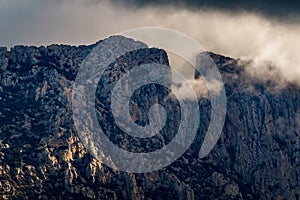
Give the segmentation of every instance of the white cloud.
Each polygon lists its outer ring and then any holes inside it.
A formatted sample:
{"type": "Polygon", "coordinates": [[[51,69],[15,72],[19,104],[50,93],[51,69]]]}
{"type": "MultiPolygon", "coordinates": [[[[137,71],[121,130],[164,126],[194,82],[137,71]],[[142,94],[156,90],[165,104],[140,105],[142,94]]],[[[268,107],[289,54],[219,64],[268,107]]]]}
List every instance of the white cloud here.
{"type": "Polygon", "coordinates": [[[209,98],[210,96],[210,92],[217,93],[219,93],[221,91],[222,87],[222,83],[216,80],[212,80],[209,82],[211,89],[211,90],[209,93],[205,80],[202,78],[198,78],[200,79],[187,79],[179,85],[174,84],[171,88],[172,92],[177,96],[187,99],[193,100],[195,96],[199,99],[200,98],[209,98]],[[193,90],[190,89],[192,88],[193,90]]]}

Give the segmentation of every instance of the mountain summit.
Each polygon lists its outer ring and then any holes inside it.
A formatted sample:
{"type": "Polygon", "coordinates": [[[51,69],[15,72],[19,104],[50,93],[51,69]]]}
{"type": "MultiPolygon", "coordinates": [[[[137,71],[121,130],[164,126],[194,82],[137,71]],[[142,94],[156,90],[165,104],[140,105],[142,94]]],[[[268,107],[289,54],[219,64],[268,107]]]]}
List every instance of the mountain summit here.
{"type": "MultiPolygon", "coordinates": [[[[117,171],[106,166],[92,156],[84,147],[75,130],[72,117],[72,86],[83,61],[97,44],[85,46],[54,45],[43,47],[16,46],[10,49],[0,48],[0,193],[3,199],[209,199],[300,199],[300,87],[291,84],[281,89],[274,89],[275,82],[261,80],[248,74],[245,66],[239,64],[238,60],[210,53],[218,68],[224,81],[227,98],[227,113],[225,123],[221,137],[211,153],[203,159],[198,158],[199,149],[209,123],[211,106],[208,98],[199,98],[200,116],[200,126],[196,137],[190,148],[179,159],[169,166],[152,173],[134,174],[117,171]]],[[[146,46],[142,49],[126,53],[109,66],[104,75],[105,87],[99,83],[97,93],[96,107],[99,114],[98,121],[107,131],[106,135],[118,146],[131,151],[142,152],[152,151],[161,148],[172,140],[178,128],[178,104],[175,100],[169,110],[172,117],[168,120],[169,124],[157,136],[138,141],[125,135],[120,136],[109,111],[109,96],[103,94],[108,94],[111,89],[108,84],[115,82],[128,70],[139,65],[153,62],[170,66],[165,50],[150,48],[146,46]]],[[[149,106],[157,101],[163,102],[170,92],[156,85],[138,89],[131,101],[132,115],[138,125],[148,124],[147,114],[149,106]]],[[[114,36],[124,42],[130,39],[114,36]]],[[[195,80],[201,76],[196,73],[195,80]]]]}

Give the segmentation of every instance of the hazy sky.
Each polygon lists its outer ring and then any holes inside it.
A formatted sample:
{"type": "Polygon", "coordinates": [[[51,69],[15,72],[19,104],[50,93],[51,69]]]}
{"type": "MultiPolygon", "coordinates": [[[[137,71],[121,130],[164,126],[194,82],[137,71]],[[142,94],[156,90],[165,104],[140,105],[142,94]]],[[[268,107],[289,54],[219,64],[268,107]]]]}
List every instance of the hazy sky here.
{"type": "Polygon", "coordinates": [[[234,57],[249,58],[254,60],[253,67],[259,68],[269,62],[276,66],[285,79],[289,81],[299,80],[300,74],[300,5],[299,1],[274,1],[256,2],[248,0],[239,2],[233,1],[188,0],[184,1],[176,0],[171,2],[166,0],[156,1],[152,0],[48,0],[0,0],[0,46],[10,47],[18,44],[33,45],[46,45],[54,43],[75,44],[91,44],[110,35],[134,28],[146,26],[156,26],[174,29],[189,35],[201,44],[207,50],[234,57]]]}
{"type": "MultiPolygon", "coordinates": [[[[223,33],[216,33],[217,26],[222,26],[226,31],[230,31],[233,36],[235,31],[228,24],[230,20],[239,32],[249,32],[248,28],[253,30],[258,27],[251,27],[253,24],[253,19],[247,19],[247,15],[253,18],[258,17],[267,27],[267,23],[279,23],[279,25],[299,27],[300,21],[300,1],[272,1],[256,2],[247,0],[238,2],[234,1],[202,0],[132,0],[37,0],[0,0],[0,46],[12,46],[18,44],[31,44],[68,43],[75,44],[95,42],[103,37],[120,32],[127,29],[145,26],[160,26],[169,27],[183,31],[187,30],[187,34],[194,35],[188,30],[195,29],[205,29],[209,26],[214,29],[208,30],[204,30],[210,34],[214,35],[223,33]],[[244,20],[238,20],[241,16],[244,20]]],[[[205,36],[204,38],[195,38],[201,40],[206,40],[205,36]]],[[[208,48],[213,45],[211,40],[208,48]]],[[[262,30],[256,30],[258,33],[262,30]]],[[[225,32],[223,35],[227,36],[225,32]]]]}

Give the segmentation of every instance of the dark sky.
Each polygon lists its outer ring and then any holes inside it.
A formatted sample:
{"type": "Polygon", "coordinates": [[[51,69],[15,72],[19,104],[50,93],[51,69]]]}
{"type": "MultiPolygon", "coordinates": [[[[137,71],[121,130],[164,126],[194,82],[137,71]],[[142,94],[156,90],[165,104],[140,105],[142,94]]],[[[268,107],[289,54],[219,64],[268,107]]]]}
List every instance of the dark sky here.
{"type": "Polygon", "coordinates": [[[257,13],[263,15],[267,17],[275,18],[281,20],[286,20],[298,22],[300,21],[300,1],[287,1],[281,0],[259,1],[253,1],[249,0],[239,1],[229,0],[225,1],[219,0],[171,0],[173,1],[167,0],[112,0],[115,2],[121,3],[128,6],[139,7],[158,5],[163,6],[170,6],[183,7],[188,8],[192,10],[205,9],[217,9],[225,11],[236,12],[247,11],[257,13]]]}

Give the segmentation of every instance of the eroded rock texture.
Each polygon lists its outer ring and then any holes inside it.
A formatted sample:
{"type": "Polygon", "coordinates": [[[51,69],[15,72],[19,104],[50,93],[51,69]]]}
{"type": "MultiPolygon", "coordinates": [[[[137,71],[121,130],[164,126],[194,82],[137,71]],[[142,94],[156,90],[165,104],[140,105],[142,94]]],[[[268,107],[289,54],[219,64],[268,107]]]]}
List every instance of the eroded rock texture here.
{"type": "MultiPolygon", "coordinates": [[[[140,174],[132,174],[113,170],[93,158],[80,142],[73,124],[71,104],[72,86],[79,68],[86,57],[95,45],[78,47],[62,45],[53,45],[46,47],[31,47],[17,46],[9,50],[0,47],[0,196],[4,199],[300,199],[300,88],[294,84],[278,89],[274,82],[260,80],[248,74],[243,66],[239,65],[237,60],[217,55],[211,54],[219,69],[224,80],[228,100],[226,120],[222,135],[212,152],[203,159],[198,159],[198,152],[209,122],[210,114],[210,99],[203,98],[199,100],[200,110],[200,127],[195,141],[184,155],[168,167],[155,172],[140,174]]],[[[108,92],[100,89],[97,109],[105,116],[98,121],[109,130],[107,134],[118,146],[135,151],[146,151],[150,148],[159,148],[169,142],[174,136],[178,121],[178,103],[172,102],[174,114],[168,128],[152,141],[127,143],[126,136],[118,137],[116,127],[111,123],[111,119],[101,94],[108,92]],[[133,144],[144,144],[146,149],[137,149],[133,144]]],[[[154,48],[150,49],[146,48],[125,54],[110,65],[107,76],[111,73],[117,77],[130,68],[143,64],[154,62],[168,65],[168,59],[165,51],[154,48]]],[[[132,111],[133,118],[140,124],[147,123],[146,109],[154,102],[153,95],[162,100],[170,92],[156,85],[135,92],[132,102],[133,107],[145,106],[132,111]],[[142,104],[142,100],[147,102],[142,104]]],[[[115,37],[111,39],[116,39],[126,43],[129,39],[115,37]]]]}

